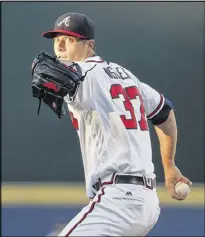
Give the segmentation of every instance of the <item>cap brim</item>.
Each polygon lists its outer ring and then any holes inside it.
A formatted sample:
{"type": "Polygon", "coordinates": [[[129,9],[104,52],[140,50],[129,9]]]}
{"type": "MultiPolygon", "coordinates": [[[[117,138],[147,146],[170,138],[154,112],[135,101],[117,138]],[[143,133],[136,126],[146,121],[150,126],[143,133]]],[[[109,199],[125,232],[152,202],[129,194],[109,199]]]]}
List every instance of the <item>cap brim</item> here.
{"type": "Polygon", "coordinates": [[[62,34],[70,36],[72,36],[83,39],[86,39],[86,37],[75,32],[63,30],[52,30],[54,31],[49,31],[43,33],[43,35],[42,33],[43,37],[49,38],[53,38],[57,36],[57,34],[61,33],[62,34]]]}

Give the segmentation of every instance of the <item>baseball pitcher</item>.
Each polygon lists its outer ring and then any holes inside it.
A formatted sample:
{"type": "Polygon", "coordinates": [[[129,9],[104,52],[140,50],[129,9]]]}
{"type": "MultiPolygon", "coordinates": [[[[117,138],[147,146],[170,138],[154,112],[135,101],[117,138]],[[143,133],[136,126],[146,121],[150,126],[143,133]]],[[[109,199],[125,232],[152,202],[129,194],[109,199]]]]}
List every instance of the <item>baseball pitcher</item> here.
{"type": "Polygon", "coordinates": [[[159,140],[166,187],[171,197],[178,200],[184,200],[175,191],[174,187],[177,182],[181,182],[191,185],[190,180],[183,176],[175,164],[175,158],[177,138],[177,127],[172,103],[150,86],[142,82],[127,69],[115,63],[106,61],[95,53],[95,28],[91,20],[86,15],[75,13],[66,13],[58,18],[55,24],[54,30],[43,33],[44,37],[53,39],[55,56],[50,55],[44,52],[38,54],[32,63],[32,93],[39,101],[39,111],[41,100],[50,107],[60,119],[65,113],[63,105],[67,104],[71,119],[79,137],[83,162],[87,195],[90,199],[88,205],[83,208],[78,215],[61,230],[58,236],[145,236],[153,227],[156,223],[160,214],[159,202],[156,191],[156,178],[154,169],[148,120],[152,123],[156,130],[159,140]]]}

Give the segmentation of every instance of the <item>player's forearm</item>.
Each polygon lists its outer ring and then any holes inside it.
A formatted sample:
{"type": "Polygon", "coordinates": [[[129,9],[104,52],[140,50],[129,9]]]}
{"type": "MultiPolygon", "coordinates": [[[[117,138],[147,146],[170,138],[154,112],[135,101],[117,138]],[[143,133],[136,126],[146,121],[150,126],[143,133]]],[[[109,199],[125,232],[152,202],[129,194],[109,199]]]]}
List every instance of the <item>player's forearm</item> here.
{"type": "Polygon", "coordinates": [[[159,141],[163,167],[164,167],[164,171],[166,172],[166,168],[167,169],[175,164],[174,160],[175,160],[176,147],[177,141],[177,127],[175,117],[173,110],[171,110],[168,118],[165,122],[159,125],[155,126],[155,128],[159,141]]]}

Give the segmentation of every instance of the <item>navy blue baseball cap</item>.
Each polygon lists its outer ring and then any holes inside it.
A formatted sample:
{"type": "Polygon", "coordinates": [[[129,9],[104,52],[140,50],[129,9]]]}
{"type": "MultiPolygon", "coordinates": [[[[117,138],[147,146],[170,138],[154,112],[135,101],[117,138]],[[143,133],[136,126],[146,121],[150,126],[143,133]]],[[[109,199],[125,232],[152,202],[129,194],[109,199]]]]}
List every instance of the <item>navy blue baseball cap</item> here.
{"type": "Polygon", "coordinates": [[[89,40],[95,38],[95,27],[92,22],[86,15],[77,13],[67,13],[62,15],[57,19],[55,23],[54,30],[48,31],[43,33],[43,36],[47,38],[52,38],[56,37],[57,34],[61,33],[69,36],[73,36],[81,39],[85,39],[89,40]]]}

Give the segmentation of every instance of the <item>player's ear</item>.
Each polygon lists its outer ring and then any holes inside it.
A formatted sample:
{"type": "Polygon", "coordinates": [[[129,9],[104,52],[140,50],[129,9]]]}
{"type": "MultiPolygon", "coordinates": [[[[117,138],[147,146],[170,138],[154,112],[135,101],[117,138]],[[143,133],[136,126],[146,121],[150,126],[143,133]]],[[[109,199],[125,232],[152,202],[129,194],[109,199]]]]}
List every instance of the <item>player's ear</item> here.
{"type": "Polygon", "coordinates": [[[89,48],[90,50],[94,50],[95,46],[95,41],[93,40],[89,40],[89,48]]]}

